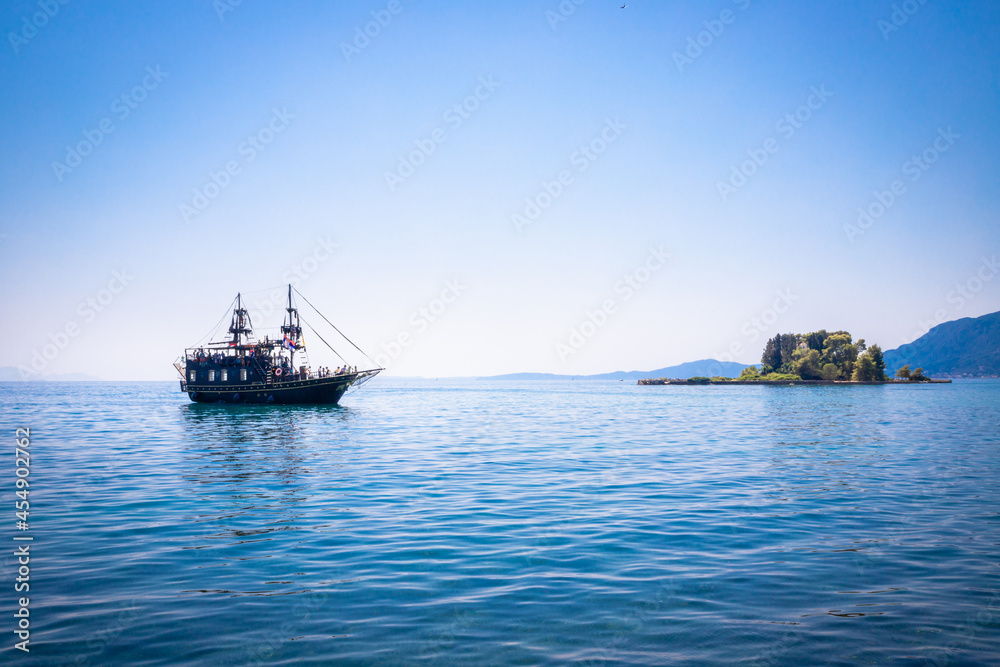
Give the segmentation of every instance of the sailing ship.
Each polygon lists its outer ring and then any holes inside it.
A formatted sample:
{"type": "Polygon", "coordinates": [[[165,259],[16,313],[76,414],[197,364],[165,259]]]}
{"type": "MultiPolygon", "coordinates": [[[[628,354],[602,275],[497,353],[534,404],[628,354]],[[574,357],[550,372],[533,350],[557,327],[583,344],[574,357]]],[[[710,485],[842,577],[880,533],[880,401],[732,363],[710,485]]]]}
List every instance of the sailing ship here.
{"type": "MultiPolygon", "coordinates": [[[[285,317],[278,337],[258,339],[254,334],[249,312],[244,306],[242,294],[237,294],[228,333],[232,336],[225,340],[185,349],[183,358],[173,363],[181,376],[180,387],[192,401],[200,403],[261,404],[337,404],[348,389],[361,386],[384,369],[378,367],[362,370],[348,364],[323,338],[316,334],[345,364],[335,370],[323,368],[315,373],[308,362],[300,314],[292,299],[292,286],[288,284],[288,299],[285,317]]],[[[321,317],[360,352],[365,354],[314,308],[321,317]]],[[[302,299],[309,303],[296,289],[302,299]]]]}

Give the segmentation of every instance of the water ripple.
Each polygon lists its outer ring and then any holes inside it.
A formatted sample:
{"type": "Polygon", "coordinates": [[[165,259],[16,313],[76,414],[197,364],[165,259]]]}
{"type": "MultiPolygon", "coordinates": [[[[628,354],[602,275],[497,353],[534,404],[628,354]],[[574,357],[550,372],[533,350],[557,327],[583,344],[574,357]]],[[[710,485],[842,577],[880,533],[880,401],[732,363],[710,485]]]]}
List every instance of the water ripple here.
{"type": "MultiPolygon", "coordinates": [[[[32,426],[32,656],[42,664],[665,664],[836,664],[879,663],[988,664],[1000,653],[1000,456],[1000,381],[911,388],[640,387],[598,382],[507,383],[387,380],[374,382],[336,408],[191,405],[173,384],[5,384],[0,403],[6,422],[32,426]]],[[[1,574],[9,582],[17,565],[7,555],[1,574]]]]}

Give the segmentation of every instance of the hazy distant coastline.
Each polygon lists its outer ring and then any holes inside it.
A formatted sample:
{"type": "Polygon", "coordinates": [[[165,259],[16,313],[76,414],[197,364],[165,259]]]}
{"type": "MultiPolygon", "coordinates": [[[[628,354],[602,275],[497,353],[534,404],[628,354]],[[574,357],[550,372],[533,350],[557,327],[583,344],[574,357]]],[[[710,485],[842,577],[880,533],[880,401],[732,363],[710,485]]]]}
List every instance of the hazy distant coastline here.
{"type": "MultiPolygon", "coordinates": [[[[964,318],[939,324],[912,342],[884,352],[885,365],[891,370],[907,365],[923,368],[928,375],[939,378],[1000,378],[1000,311],[975,318],[964,318]]],[[[527,372],[477,377],[469,379],[505,381],[587,380],[635,381],[654,378],[670,378],[682,380],[698,377],[739,377],[744,369],[755,365],[709,359],[705,359],[647,371],[618,371],[600,374],[578,375],[527,372]]],[[[0,382],[99,382],[108,380],[83,373],[43,375],[15,367],[0,367],[0,382]]]]}
{"type": "Polygon", "coordinates": [[[104,381],[103,379],[90,375],[82,373],[55,374],[43,375],[29,371],[25,371],[16,367],[0,367],[0,382],[66,382],[70,381],[77,382],[95,382],[104,381]]]}
{"type": "Polygon", "coordinates": [[[546,373],[517,373],[482,377],[483,380],[515,380],[519,381],[534,380],[612,380],[635,381],[646,378],[655,377],[673,377],[681,379],[700,376],[709,376],[728,375],[737,376],[750,365],[733,362],[724,362],[712,359],[705,359],[649,371],[619,371],[608,373],[588,375],[566,375],[546,373]]]}

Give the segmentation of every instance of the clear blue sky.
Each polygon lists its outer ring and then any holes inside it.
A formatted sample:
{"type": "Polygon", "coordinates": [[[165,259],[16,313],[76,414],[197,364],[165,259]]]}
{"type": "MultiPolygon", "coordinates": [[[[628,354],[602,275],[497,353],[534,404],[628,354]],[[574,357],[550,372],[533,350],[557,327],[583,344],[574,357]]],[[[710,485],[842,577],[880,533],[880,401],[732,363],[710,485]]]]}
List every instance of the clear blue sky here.
{"type": "Polygon", "coordinates": [[[209,331],[234,295],[281,285],[298,265],[300,290],[395,375],[480,375],[521,371],[584,373],[653,368],[736,351],[735,361],[757,362],[765,337],[777,332],[841,328],[892,349],[934,322],[1000,310],[1000,276],[990,260],[1000,252],[1000,7],[993,2],[919,1],[882,1],[823,3],[748,0],[677,3],[519,1],[485,4],[422,0],[329,3],[205,0],[158,3],[13,1],[1,9],[0,239],[4,349],[0,365],[42,366],[43,373],[85,372],[109,379],[171,379],[170,361],[209,331]],[[877,214],[859,227],[859,207],[877,214]]]}

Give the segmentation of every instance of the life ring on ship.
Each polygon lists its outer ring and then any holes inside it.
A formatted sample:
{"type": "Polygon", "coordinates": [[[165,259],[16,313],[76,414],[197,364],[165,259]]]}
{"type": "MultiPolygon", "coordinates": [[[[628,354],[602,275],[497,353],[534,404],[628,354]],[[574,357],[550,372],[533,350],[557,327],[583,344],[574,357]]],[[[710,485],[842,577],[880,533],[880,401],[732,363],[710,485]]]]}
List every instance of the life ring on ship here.
{"type": "Polygon", "coordinates": [[[283,372],[281,368],[275,368],[274,373],[276,377],[280,377],[281,376],[283,372]]]}

